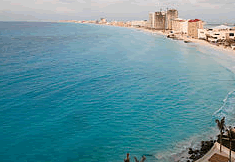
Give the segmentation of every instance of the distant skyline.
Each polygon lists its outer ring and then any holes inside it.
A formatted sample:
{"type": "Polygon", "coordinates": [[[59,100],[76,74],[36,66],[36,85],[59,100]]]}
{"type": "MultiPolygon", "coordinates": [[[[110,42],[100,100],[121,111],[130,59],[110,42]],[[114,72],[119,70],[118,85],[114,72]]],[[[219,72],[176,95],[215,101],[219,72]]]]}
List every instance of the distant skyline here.
{"type": "Polygon", "coordinates": [[[207,22],[235,23],[235,9],[234,11],[235,4],[235,0],[226,0],[222,1],[216,0],[115,0],[111,1],[105,0],[20,0],[2,0],[0,3],[0,21],[36,21],[51,20],[55,21],[62,20],[96,20],[101,17],[105,17],[108,21],[115,20],[123,21],[132,20],[148,20],[148,12],[158,11],[161,9],[165,11],[167,7],[177,9],[179,12],[179,17],[187,19],[192,18],[190,19],[198,18],[203,20],[207,22]]]}

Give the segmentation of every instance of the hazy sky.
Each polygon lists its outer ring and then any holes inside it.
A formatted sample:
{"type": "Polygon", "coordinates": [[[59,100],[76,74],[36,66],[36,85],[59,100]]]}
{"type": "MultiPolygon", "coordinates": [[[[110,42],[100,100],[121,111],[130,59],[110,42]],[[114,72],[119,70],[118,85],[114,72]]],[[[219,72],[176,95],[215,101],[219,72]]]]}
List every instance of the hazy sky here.
{"type": "Polygon", "coordinates": [[[0,0],[0,21],[27,20],[60,20],[64,19],[68,20],[72,19],[79,20],[83,20],[98,19],[103,16],[109,20],[137,20],[148,19],[148,12],[153,11],[158,11],[162,8],[163,10],[168,7],[177,9],[179,12],[179,17],[187,19],[192,18],[198,18],[206,21],[213,22],[231,22],[235,23],[235,0],[0,0]]]}

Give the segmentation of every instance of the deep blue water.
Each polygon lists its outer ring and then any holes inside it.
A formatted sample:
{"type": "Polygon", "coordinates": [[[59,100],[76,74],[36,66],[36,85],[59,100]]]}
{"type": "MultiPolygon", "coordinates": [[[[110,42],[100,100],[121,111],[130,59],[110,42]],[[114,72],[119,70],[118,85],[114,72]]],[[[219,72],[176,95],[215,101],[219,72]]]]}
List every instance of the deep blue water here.
{"type": "Polygon", "coordinates": [[[147,161],[172,161],[188,148],[196,143],[213,136],[216,129],[215,119],[225,115],[229,124],[234,123],[235,81],[234,69],[235,63],[234,56],[194,44],[185,44],[181,42],[167,39],[163,36],[147,33],[132,29],[84,24],[75,24],[23,22],[0,22],[0,144],[0,158],[2,162],[16,161],[21,162],[82,162],[89,161],[116,162],[123,161],[127,152],[139,158],[144,154],[154,155],[147,157],[147,161]]]}

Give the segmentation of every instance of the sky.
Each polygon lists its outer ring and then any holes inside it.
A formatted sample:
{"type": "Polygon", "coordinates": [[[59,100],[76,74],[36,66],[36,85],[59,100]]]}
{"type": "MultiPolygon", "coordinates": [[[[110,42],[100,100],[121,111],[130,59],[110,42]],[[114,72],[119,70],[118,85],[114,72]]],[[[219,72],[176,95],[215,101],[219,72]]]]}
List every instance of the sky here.
{"type": "Polygon", "coordinates": [[[147,20],[149,12],[159,11],[160,9],[165,10],[168,8],[173,8],[178,10],[180,18],[189,19],[194,19],[196,18],[201,19],[207,22],[222,23],[228,22],[229,23],[235,23],[235,0],[0,0],[0,21],[47,21],[70,20],[97,20],[103,17],[110,21],[113,20],[125,21],[130,20],[147,20]]]}

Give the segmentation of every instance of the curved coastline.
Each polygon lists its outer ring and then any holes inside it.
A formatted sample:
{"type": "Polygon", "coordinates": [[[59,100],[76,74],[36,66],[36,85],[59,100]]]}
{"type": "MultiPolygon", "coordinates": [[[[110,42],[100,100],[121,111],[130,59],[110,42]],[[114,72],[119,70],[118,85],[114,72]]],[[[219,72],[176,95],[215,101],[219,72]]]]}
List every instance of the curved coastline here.
{"type": "MultiPolygon", "coordinates": [[[[168,160],[172,161],[185,161],[198,159],[198,157],[201,157],[211,149],[212,147],[218,134],[216,129],[211,129],[213,130],[210,130],[206,133],[207,137],[202,139],[203,138],[200,138],[196,137],[196,141],[194,140],[187,144],[187,146],[182,149],[178,152],[174,152],[169,155],[169,154],[168,150],[166,153],[154,154],[154,157],[159,160],[162,161],[168,160]],[[199,150],[204,150],[203,154],[196,156],[197,153],[198,155],[199,150]],[[213,135],[210,134],[212,133],[213,135]]],[[[188,40],[195,44],[200,46],[209,48],[227,55],[230,56],[235,56],[235,50],[233,50],[229,48],[225,48],[222,46],[217,46],[203,40],[189,38],[185,37],[180,37],[184,39],[180,40],[176,41],[188,40]]],[[[146,32],[148,33],[160,35],[165,36],[167,36],[167,34],[161,31],[154,31],[147,29],[143,28],[129,27],[120,27],[121,28],[126,28],[133,29],[146,32]]],[[[224,104],[216,111],[211,115],[214,116],[220,117],[221,115],[216,114],[223,108],[226,103],[228,96],[235,91],[230,91],[227,95],[225,99],[223,100],[224,104]]],[[[95,25],[100,25],[109,26],[111,25],[97,24],[95,25]]],[[[119,27],[119,26],[113,26],[115,27],[119,27]]],[[[202,135],[201,137],[206,137],[202,135]]]]}
{"type": "MultiPolygon", "coordinates": [[[[188,38],[188,37],[184,35],[185,36],[181,36],[179,37],[183,40],[177,40],[180,41],[184,41],[188,40],[199,45],[209,47],[215,49],[213,50],[217,50],[221,52],[226,52],[228,54],[234,55],[235,57],[235,50],[233,50],[230,48],[225,48],[222,46],[217,46],[203,40],[198,39],[188,38]]],[[[142,30],[146,32],[154,33],[157,34],[167,36],[168,34],[169,33],[165,33],[162,31],[154,31],[147,29],[141,28],[129,27],[127,28],[132,28],[142,30]]]]}
{"type": "MultiPolygon", "coordinates": [[[[212,133],[210,132],[212,131],[214,135],[211,135],[207,137],[207,139],[202,140],[195,142],[197,143],[192,143],[185,148],[181,150],[181,151],[177,156],[177,153],[174,153],[167,158],[169,161],[169,159],[175,161],[189,161],[187,162],[198,160],[200,159],[210,151],[218,139],[217,138],[218,134],[216,129],[215,131],[214,129],[208,132],[212,133]]],[[[223,46],[217,46],[205,41],[206,40],[201,40],[197,39],[189,38],[186,36],[182,36],[180,41],[186,41],[186,40],[191,42],[202,47],[206,47],[216,51],[221,52],[229,56],[235,56],[235,51],[230,48],[226,48],[223,46]]],[[[230,95],[235,91],[235,90],[232,90],[232,91],[228,93],[225,99],[223,99],[223,105],[216,111],[211,115],[214,116],[221,117],[226,114],[221,113],[222,109],[224,109],[229,96],[230,95]]],[[[166,36],[169,34],[162,32],[164,31],[154,31],[147,29],[143,28],[129,27],[125,27],[128,28],[134,29],[154,34],[163,35],[161,36],[166,36]]],[[[162,159],[166,160],[164,156],[157,154],[154,157],[160,160],[162,159]]],[[[235,74],[235,71],[231,70],[234,74],[235,74]]],[[[209,135],[209,134],[210,133],[206,134],[209,135]]]]}
{"type": "MultiPolygon", "coordinates": [[[[177,41],[189,41],[196,44],[207,47],[209,47],[215,50],[222,52],[226,52],[227,54],[235,56],[235,50],[233,50],[230,48],[226,48],[223,46],[217,46],[205,41],[205,40],[196,39],[190,38],[187,37],[187,35],[183,35],[182,37],[180,34],[179,38],[181,39],[177,41]]],[[[112,25],[100,24],[96,24],[94,25],[107,26],[111,26],[123,28],[127,28],[139,30],[150,33],[155,34],[166,36],[169,34],[169,31],[163,32],[165,31],[159,30],[154,30],[138,27],[123,27],[112,25]]],[[[89,24],[95,24],[93,23],[86,23],[89,24]]]]}
{"type": "MultiPolygon", "coordinates": [[[[217,132],[212,128],[206,132],[202,132],[195,119],[190,118],[190,115],[205,122],[205,128],[210,128],[209,119],[214,120],[217,116],[210,115],[221,106],[222,100],[229,102],[231,95],[225,100],[228,84],[220,88],[220,84],[216,84],[208,90],[217,94],[212,99],[209,94],[204,97],[209,100],[200,100],[200,95],[207,93],[200,87],[201,83],[196,86],[194,81],[198,81],[204,77],[207,84],[206,90],[214,82],[218,81],[216,77],[212,75],[212,79],[206,80],[210,73],[218,72],[218,76],[230,79],[230,72],[220,67],[211,59],[212,68],[203,60],[204,55],[210,62],[210,58],[196,50],[195,45],[186,44],[165,38],[162,44],[163,36],[153,35],[134,31],[122,30],[115,32],[118,28],[107,31],[106,27],[99,28],[95,34],[100,35],[100,29],[112,36],[113,44],[108,36],[94,38],[94,32],[83,38],[90,38],[92,46],[85,46],[86,39],[76,39],[84,33],[79,27],[72,25],[75,34],[71,33],[72,39],[58,49],[43,43],[42,55],[34,53],[36,57],[26,57],[32,62],[27,62],[22,59],[24,55],[17,55],[18,59],[12,60],[12,62],[20,60],[21,66],[10,65],[9,69],[18,70],[22,72],[20,76],[9,70],[8,73],[21,80],[15,80],[4,74],[3,84],[8,85],[3,89],[5,94],[11,94],[12,86],[19,88],[19,92],[27,92],[39,96],[32,103],[31,96],[20,93],[21,97],[26,97],[25,101],[15,96],[18,102],[4,106],[10,109],[15,106],[29,112],[19,119],[27,119],[31,116],[35,118],[35,112],[29,108],[40,102],[43,107],[56,106],[45,110],[45,115],[54,113],[53,116],[44,116],[43,129],[37,127],[40,123],[32,120],[32,131],[22,133],[27,133],[24,139],[18,139],[23,145],[15,145],[23,149],[25,145],[30,147],[31,135],[34,130],[41,131],[36,139],[40,141],[41,137],[46,133],[45,139],[50,135],[54,139],[58,139],[55,134],[60,135],[59,140],[54,143],[46,142],[40,153],[44,153],[47,158],[47,150],[57,147],[65,150],[70,147],[73,152],[68,152],[68,158],[74,156],[73,162],[80,156],[84,162],[96,159],[115,161],[115,159],[122,160],[122,152],[131,151],[131,155],[154,155],[147,157],[148,161],[166,161],[166,157],[171,156],[172,161],[177,161],[177,156],[185,156],[189,147],[196,148],[202,139],[209,138],[210,132],[217,132]],[[139,46],[148,50],[143,51],[139,50],[138,45],[132,46],[128,44],[136,35],[144,40],[139,46]],[[169,53],[159,50],[167,42],[172,49],[169,53]],[[160,46],[147,45],[149,40],[156,44],[161,42],[160,46]],[[45,60],[37,64],[37,69],[32,68],[38,61],[39,57],[45,60]],[[130,39],[121,39],[131,32],[130,39]],[[124,51],[113,52],[117,47],[124,51]],[[31,87],[22,86],[22,83],[28,83],[31,87]],[[127,46],[117,46],[118,43],[127,44],[127,46]],[[208,113],[193,113],[201,110],[208,113]],[[213,101],[216,97],[215,103],[207,103],[207,101],[213,101]],[[119,33],[121,41],[116,41],[119,33]],[[45,91],[40,85],[47,87],[45,91]],[[218,87],[219,93],[213,87],[218,87]],[[54,128],[50,133],[52,123],[54,128]],[[54,103],[50,103],[54,96],[54,103]],[[57,66],[50,67],[52,63],[57,66]],[[50,105],[44,104],[46,100],[50,105]],[[202,75],[197,72],[202,70],[202,75]],[[190,98],[194,103],[189,103],[190,98]],[[165,149],[165,154],[160,151],[165,149]],[[4,81],[10,81],[10,85],[4,81]],[[170,146],[176,146],[173,150],[170,146]],[[200,68],[194,71],[195,67],[200,68]],[[207,117],[202,118],[201,114],[207,117]],[[96,42],[101,42],[97,46],[96,42]],[[184,71],[186,73],[176,73],[184,71]],[[200,66],[199,61],[203,62],[200,66]],[[25,68],[29,71],[24,72],[25,68]],[[223,73],[227,75],[219,75],[223,73]],[[212,104],[214,108],[209,106],[212,104]],[[171,121],[167,121],[170,117],[171,121]],[[49,68],[54,70],[47,70],[49,68]]],[[[12,138],[4,144],[8,146],[15,137],[14,130],[6,134],[12,138]]],[[[52,153],[53,157],[58,157],[57,161],[67,157],[67,155],[52,153]]],[[[26,161],[30,154],[37,153],[32,150],[24,151],[26,161]]],[[[58,42],[65,42],[60,35],[54,45],[58,48],[58,42]]],[[[28,43],[28,50],[32,52],[35,47],[28,43]]],[[[67,26],[58,28],[67,32],[67,26]]],[[[10,146],[8,153],[14,155],[10,146]]],[[[9,67],[5,61],[2,67],[9,67]]],[[[15,124],[5,123],[13,128],[15,124]]],[[[5,117],[15,117],[10,114],[5,117]]],[[[137,43],[142,39],[135,39],[137,43]]],[[[8,118],[3,122],[12,120],[8,118]]],[[[19,42],[15,41],[15,47],[19,42]]],[[[50,32],[46,29],[42,31],[50,32]]],[[[96,31],[93,27],[92,31],[96,31]]]]}

